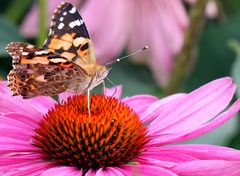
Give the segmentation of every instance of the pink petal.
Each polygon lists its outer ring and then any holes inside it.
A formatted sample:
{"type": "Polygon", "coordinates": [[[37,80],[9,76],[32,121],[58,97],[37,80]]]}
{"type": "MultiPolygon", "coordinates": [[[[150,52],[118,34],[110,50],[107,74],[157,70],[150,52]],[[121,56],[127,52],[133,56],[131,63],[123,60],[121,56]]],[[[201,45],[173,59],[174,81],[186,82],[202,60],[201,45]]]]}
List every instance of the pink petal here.
{"type": "Polygon", "coordinates": [[[8,152],[6,153],[13,152],[24,152],[22,151],[26,152],[35,151],[37,150],[37,148],[31,145],[29,141],[25,141],[17,139],[10,138],[6,137],[1,137],[0,135],[0,153],[4,153],[8,152]]]}
{"type": "Polygon", "coordinates": [[[66,91],[62,93],[61,93],[58,95],[59,101],[60,102],[66,101],[68,98],[69,97],[71,97],[78,94],[75,93],[66,91]]]}
{"type": "Polygon", "coordinates": [[[207,17],[213,19],[217,17],[219,13],[219,11],[216,1],[212,0],[209,0],[207,4],[205,12],[207,17]]]}
{"type": "Polygon", "coordinates": [[[165,86],[167,85],[170,78],[171,73],[173,64],[173,59],[177,52],[181,49],[183,42],[184,33],[188,25],[188,17],[184,7],[180,1],[162,1],[153,1],[145,3],[143,2],[135,4],[135,13],[133,23],[133,27],[130,33],[129,47],[131,52],[146,45],[150,46],[149,47],[148,51],[143,54],[135,56],[135,60],[137,61],[143,57],[147,58],[148,63],[153,72],[156,79],[160,85],[165,86]]]}
{"type": "Polygon", "coordinates": [[[113,174],[121,176],[127,176],[130,174],[128,172],[121,168],[117,167],[110,167],[106,168],[109,169],[107,170],[113,174]]]}
{"type": "Polygon", "coordinates": [[[136,159],[135,160],[136,162],[146,165],[156,166],[157,167],[170,168],[176,165],[177,163],[172,161],[168,161],[167,158],[162,157],[161,159],[156,159],[152,157],[154,155],[149,156],[151,157],[145,156],[144,155],[142,156],[142,155],[140,156],[136,159]]]}
{"type": "Polygon", "coordinates": [[[149,40],[148,28],[152,25],[149,25],[152,13],[150,13],[152,10],[152,3],[147,3],[143,2],[139,3],[136,3],[129,1],[133,7],[134,11],[133,19],[127,19],[130,21],[132,20],[132,27],[129,31],[129,40],[127,44],[129,52],[130,53],[134,52],[139,49],[144,47],[146,44],[149,48],[145,51],[137,55],[133,56],[134,61],[138,63],[144,62],[147,63],[146,58],[152,59],[149,56],[151,52],[152,48],[151,43],[152,43],[150,38],[149,40]]]}
{"type": "Polygon", "coordinates": [[[157,118],[151,124],[150,128],[151,134],[160,134],[161,131],[164,131],[164,133],[178,133],[181,131],[188,129],[194,129],[207,122],[211,120],[228,105],[233,95],[236,88],[232,83],[232,80],[229,78],[223,78],[211,82],[187,95],[182,101],[177,104],[174,104],[174,106],[167,108],[165,112],[163,113],[157,118]]]}
{"type": "MultiPolygon", "coordinates": [[[[75,174],[78,169],[76,167],[64,166],[57,166],[59,167],[54,167],[47,170],[42,173],[41,176],[57,176],[61,175],[63,176],[72,175],[74,172],[75,174]]],[[[82,174],[82,170],[80,173],[77,174],[81,175],[82,174]]]]}
{"type": "Polygon", "coordinates": [[[18,139],[25,141],[26,140],[30,140],[30,139],[33,134],[33,129],[29,126],[26,125],[20,122],[13,119],[10,119],[3,116],[0,116],[0,133],[2,137],[6,137],[18,139]]]}
{"type": "Polygon", "coordinates": [[[1,116],[3,116],[7,118],[12,119],[16,121],[20,122],[32,128],[32,129],[36,129],[34,128],[38,127],[38,123],[40,119],[38,118],[34,118],[36,117],[25,114],[13,112],[14,113],[7,113],[1,116]]]}
{"type": "Polygon", "coordinates": [[[0,167],[0,173],[7,173],[7,175],[11,175],[24,176],[28,175],[29,176],[35,176],[39,175],[45,170],[51,167],[52,167],[53,164],[51,164],[45,161],[34,160],[31,162],[32,161],[28,161],[24,162],[24,161],[14,164],[12,164],[0,167]]]}
{"type": "Polygon", "coordinates": [[[25,152],[20,153],[21,152],[17,153],[12,153],[8,155],[2,156],[1,155],[0,165],[3,169],[3,166],[9,166],[10,168],[10,165],[18,164],[31,163],[32,161],[37,162],[38,162],[43,159],[41,159],[42,155],[38,154],[34,154],[26,152],[24,153],[25,152]]]}
{"type": "Polygon", "coordinates": [[[25,124],[21,122],[11,118],[8,118],[7,115],[0,115],[0,127],[3,128],[17,128],[29,131],[32,131],[32,127],[31,127],[27,124],[25,124]]]}
{"type": "Polygon", "coordinates": [[[197,159],[196,157],[191,155],[192,154],[177,152],[173,150],[164,150],[164,146],[163,149],[161,149],[155,148],[151,150],[151,149],[145,151],[140,154],[136,161],[140,161],[140,163],[145,164],[157,166],[159,167],[170,168],[176,165],[176,164],[188,161],[198,160],[197,159]]]}
{"type": "Polygon", "coordinates": [[[159,2],[150,1],[154,3],[142,3],[136,4],[136,11],[134,17],[133,23],[133,27],[129,36],[129,43],[128,47],[131,53],[137,49],[141,48],[147,44],[150,48],[142,54],[134,57],[136,61],[142,58],[146,59],[148,57],[147,62],[154,73],[159,72],[154,75],[158,81],[160,77],[161,84],[165,84],[169,78],[166,76],[170,74],[169,67],[171,65],[171,61],[172,57],[168,47],[166,45],[164,37],[162,34],[162,28],[159,28],[159,25],[156,25],[159,23],[161,16],[158,15],[163,14],[154,6],[160,6],[159,2]],[[153,55],[155,51],[159,51],[160,55],[157,56],[155,60],[153,55]]]}
{"type": "Polygon", "coordinates": [[[199,161],[195,161],[185,162],[180,164],[172,168],[172,172],[173,171],[179,175],[184,176],[216,176],[220,175],[227,176],[239,176],[240,174],[240,162],[238,161],[234,161],[214,160],[203,160],[201,161],[197,160],[199,161]]]}
{"type": "Polygon", "coordinates": [[[184,33],[187,28],[189,24],[189,19],[188,14],[185,8],[183,3],[179,1],[178,1],[175,3],[172,2],[174,1],[164,1],[169,3],[169,8],[170,16],[172,13],[173,17],[174,19],[175,17],[175,22],[179,23],[178,24],[178,26],[184,33]]]}
{"type": "Polygon", "coordinates": [[[117,167],[109,167],[105,168],[104,169],[102,168],[98,169],[96,173],[96,176],[128,176],[129,174],[129,173],[122,169],[117,167]]]}
{"type": "Polygon", "coordinates": [[[158,167],[147,165],[137,164],[139,165],[131,165],[129,164],[122,167],[122,168],[129,172],[132,175],[145,175],[158,176],[162,175],[167,176],[177,176],[177,175],[170,171],[166,169],[159,167],[158,167]]]}
{"type": "Polygon", "coordinates": [[[160,145],[168,143],[178,142],[193,138],[200,136],[210,131],[211,131],[224,123],[238,113],[240,108],[240,100],[238,100],[235,104],[231,106],[228,110],[224,112],[211,121],[198,127],[198,128],[187,130],[183,130],[182,132],[170,134],[163,137],[157,137],[152,141],[152,145],[160,145]]]}
{"type": "MultiPolygon", "coordinates": [[[[100,168],[100,170],[99,168],[96,172],[96,176],[111,176],[118,175],[113,173],[112,174],[111,170],[107,169],[100,168]]],[[[117,171],[120,176],[124,176],[123,175],[121,172],[117,171]]]]}
{"type": "Polygon", "coordinates": [[[238,150],[233,149],[225,147],[219,146],[210,145],[198,144],[182,144],[184,145],[167,146],[161,147],[157,149],[155,149],[151,151],[146,151],[147,154],[151,156],[156,156],[156,153],[158,153],[158,155],[164,155],[168,156],[168,152],[172,152],[189,155],[198,159],[199,160],[221,160],[238,161],[240,157],[240,151],[238,150]],[[166,151],[167,153],[165,154],[166,151]]]}
{"type": "Polygon", "coordinates": [[[154,96],[148,95],[137,95],[135,96],[129,97],[125,97],[122,101],[128,105],[129,107],[133,108],[135,112],[137,112],[143,108],[154,102],[158,100],[158,98],[154,96]]]}
{"type": "Polygon", "coordinates": [[[30,115],[35,117],[42,118],[43,115],[48,112],[49,108],[50,109],[55,106],[56,101],[50,97],[45,97],[41,96],[30,99],[24,99],[20,96],[12,96],[10,91],[9,90],[6,86],[6,82],[0,82],[0,111],[2,114],[7,113],[12,113],[14,112],[26,114],[30,114],[30,115]]]}
{"type": "Polygon", "coordinates": [[[122,86],[120,85],[118,85],[112,88],[105,88],[103,91],[105,95],[105,96],[114,97],[118,99],[120,99],[120,97],[122,94],[122,86]]]}
{"type": "Polygon", "coordinates": [[[96,176],[96,171],[92,169],[89,169],[87,173],[84,175],[89,176],[96,176]]]}
{"type": "Polygon", "coordinates": [[[184,34],[188,26],[189,21],[188,20],[188,16],[184,6],[182,2],[178,0],[179,1],[172,1],[165,0],[160,2],[162,3],[158,3],[158,6],[156,5],[158,11],[157,12],[154,16],[159,18],[159,23],[156,23],[157,27],[162,30],[162,34],[159,33],[159,35],[163,35],[165,40],[164,42],[165,42],[171,53],[175,55],[175,54],[179,52],[182,46],[184,37],[184,34]]]}
{"type": "Polygon", "coordinates": [[[131,21],[128,20],[132,18],[132,8],[128,2],[122,1],[116,1],[112,4],[110,0],[102,0],[96,7],[96,2],[93,0],[89,0],[84,6],[82,10],[82,15],[85,20],[87,26],[92,37],[96,55],[98,59],[98,63],[102,64],[108,62],[114,58],[118,54],[122,51],[126,42],[128,36],[128,32],[131,24],[131,21]],[[128,16],[127,20],[125,17],[126,13],[128,16]]]}
{"type": "Polygon", "coordinates": [[[143,107],[137,111],[140,116],[141,121],[144,123],[148,123],[153,120],[161,114],[164,110],[170,106],[172,106],[173,103],[177,103],[177,102],[182,100],[186,95],[186,94],[181,93],[183,94],[178,93],[180,94],[174,94],[176,95],[169,96],[160,100],[145,105],[147,106],[143,107]]]}

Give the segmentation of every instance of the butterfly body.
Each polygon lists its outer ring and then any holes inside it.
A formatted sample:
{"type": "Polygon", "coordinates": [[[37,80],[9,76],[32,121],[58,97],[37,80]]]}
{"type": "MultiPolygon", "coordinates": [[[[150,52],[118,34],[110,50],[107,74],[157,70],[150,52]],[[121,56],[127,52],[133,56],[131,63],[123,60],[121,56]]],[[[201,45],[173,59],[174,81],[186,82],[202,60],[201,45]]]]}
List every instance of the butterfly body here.
{"type": "Polygon", "coordinates": [[[21,95],[25,98],[31,98],[37,96],[44,95],[49,96],[56,95],[62,92],[67,91],[81,93],[85,93],[100,84],[107,75],[109,70],[104,66],[98,65],[93,50],[93,46],[84,22],[74,6],[68,3],[61,3],[55,12],[52,19],[52,23],[50,28],[49,35],[42,48],[37,47],[33,45],[21,42],[13,42],[9,43],[6,49],[13,58],[12,63],[13,67],[8,76],[8,86],[12,92],[12,95],[21,95]]]}

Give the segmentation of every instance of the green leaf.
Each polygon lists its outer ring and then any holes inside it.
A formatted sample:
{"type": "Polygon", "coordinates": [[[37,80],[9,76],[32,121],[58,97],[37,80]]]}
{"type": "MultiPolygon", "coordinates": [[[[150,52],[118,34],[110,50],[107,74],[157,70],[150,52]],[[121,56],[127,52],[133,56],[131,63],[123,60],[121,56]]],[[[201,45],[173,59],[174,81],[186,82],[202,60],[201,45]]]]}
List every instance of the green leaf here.
{"type": "Polygon", "coordinates": [[[229,43],[230,47],[234,50],[236,54],[236,58],[233,65],[232,69],[232,73],[231,74],[234,80],[234,81],[237,85],[237,96],[240,97],[240,43],[236,40],[231,40],[229,43]]]}
{"type": "Polygon", "coordinates": [[[0,16],[0,47],[0,56],[6,56],[7,54],[5,48],[8,43],[12,41],[22,41],[24,40],[19,33],[16,26],[10,22],[6,20],[3,16],[0,16]]]}
{"type": "Polygon", "coordinates": [[[39,10],[39,32],[37,40],[37,44],[38,46],[42,45],[42,42],[43,44],[47,35],[47,1],[45,0],[38,0],[39,10]]]}
{"type": "Polygon", "coordinates": [[[6,19],[8,19],[15,24],[17,24],[23,17],[26,13],[27,11],[34,1],[30,0],[18,1],[20,0],[12,0],[7,7],[4,14],[5,14],[6,19]]]}
{"type": "Polygon", "coordinates": [[[240,15],[240,11],[239,13],[232,15],[227,16],[226,20],[223,24],[219,24],[213,21],[208,22],[205,26],[202,36],[199,42],[199,50],[197,60],[195,61],[195,65],[192,72],[188,75],[190,75],[186,83],[188,84],[186,85],[187,91],[191,91],[206,83],[218,78],[232,75],[231,74],[231,70],[234,59],[234,55],[227,45],[229,39],[233,38],[240,39],[240,25],[239,21],[240,15]]]}

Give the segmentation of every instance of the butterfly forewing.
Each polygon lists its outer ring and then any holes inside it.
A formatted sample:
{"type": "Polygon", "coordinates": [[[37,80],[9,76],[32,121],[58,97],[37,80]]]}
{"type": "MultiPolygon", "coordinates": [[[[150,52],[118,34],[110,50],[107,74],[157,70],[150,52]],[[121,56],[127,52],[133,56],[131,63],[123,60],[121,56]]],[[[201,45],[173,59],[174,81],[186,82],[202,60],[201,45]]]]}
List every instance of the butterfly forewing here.
{"type": "Polygon", "coordinates": [[[13,58],[13,70],[11,70],[8,76],[8,86],[11,90],[13,95],[21,95],[25,98],[29,98],[41,95],[55,95],[67,90],[75,92],[82,93],[92,89],[100,83],[106,76],[108,72],[107,68],[96,64],[96,60],[94,55],[93,48],[90,38],[83,20],[74,6],[68,3],[61,3],[54,13],[51,26],[48,37],[42,49],[26,43],[18,42],[11,42],[6,48],[8,52],[13,58]]]}
{"type": "Polygon", "coordinates": [[[82,18],[76,9],[72,4],[67,3],[63,3],[58,6],[53,16],[50,29],[48,38],[45,42],[43,47],[50,50],[55,52],[75,62],[79,65],[82,66],[90,64],[96,64],[96,61],[91,40],[84,22],[82,18]]]}

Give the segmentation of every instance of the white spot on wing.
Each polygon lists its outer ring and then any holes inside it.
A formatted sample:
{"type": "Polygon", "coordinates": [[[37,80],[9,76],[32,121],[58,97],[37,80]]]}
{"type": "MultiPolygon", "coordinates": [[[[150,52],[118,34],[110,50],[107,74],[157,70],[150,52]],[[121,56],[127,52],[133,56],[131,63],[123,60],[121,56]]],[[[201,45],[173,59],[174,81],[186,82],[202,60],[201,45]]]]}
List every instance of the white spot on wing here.
{"type": "Polygon", "coordinates": [[[49,59],[51,62],[56,63],[63,62],[63,63],[67,62],[67,60],[62,58],[55,58],[53,59],[49,59]]]}
{"type": "Polygon", "coordinates": [[[36,51],[35,54],[36,55],[48,54],[49,52],[50,51],[42,50],[40,51],[36,51]]]}
{"type": "Polygon", "coordinates": [[[60,30],[64,27],[64,23],[60,23],[58,26],[59,31],[60,30]]]}
{"type": "Polygon", "coordinates": [[[30,53],[26,52],[22,52],[21,54],[24,56],[28,55],[30,53]]]}
{"type": "Polygon", "coordinates": [[[34,45],[27,45],[26,49],[27,47],[29,49],[34,48],[34,45]]]}
{"type": "Polygon", "coordinates": [[[50,27],[49,31],[49,35],[52,35],[53,33],[52,29],[50,27]]]}
{"type": "Polygon", "coordinates": [[[61,16],[60,21],[63,21],[64,18],[62,17],[61,16]]]}
{"type": "Polygon", "coordinates": [[[70,21],[69,26],[70,28],[74,28],[75,26],[79,26],[83,24],[83,20],[76,20],[71,22],[70,21]]]}
{"type": "Polygon", "coordinates": [[[51,20],[50,26],[54,26],[56,24],[52,21],[51,20]]]}
{"type": "Polygon", "coordinates": [[[73,14],[74,13],[76,12],[76,8],[74,6],[69,12],[73,14]]]}
{"type": "Polygon", "coordinates": [[[67,16],[67,12],[63,12],[64,17],[66,14],[67,16]]]}

